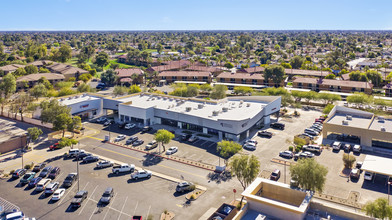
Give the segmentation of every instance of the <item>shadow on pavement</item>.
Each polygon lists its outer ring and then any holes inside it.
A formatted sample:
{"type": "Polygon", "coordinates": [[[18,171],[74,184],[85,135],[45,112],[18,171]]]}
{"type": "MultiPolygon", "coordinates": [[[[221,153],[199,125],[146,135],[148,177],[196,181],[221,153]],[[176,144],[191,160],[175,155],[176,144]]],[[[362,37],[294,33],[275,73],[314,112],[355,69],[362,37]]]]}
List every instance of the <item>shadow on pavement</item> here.
{"type": "Polygon", "coordinates": [[[161,157],[157,156],[153,154],[147,154],[145,155],[144,155],[143,166],[153,166],[158,164],[164,159],[161,157]]]}
{"type": "Polygon", "coordinates": [[[212,182],[211,181],[218,183],[218,184],[223,181],[223,182],[230,181],[232,178],[231,174],[227,173],[228,172],[218,173],[214,172],[210,172],[207,176],[208,180],[208,182],[212,182]]]}

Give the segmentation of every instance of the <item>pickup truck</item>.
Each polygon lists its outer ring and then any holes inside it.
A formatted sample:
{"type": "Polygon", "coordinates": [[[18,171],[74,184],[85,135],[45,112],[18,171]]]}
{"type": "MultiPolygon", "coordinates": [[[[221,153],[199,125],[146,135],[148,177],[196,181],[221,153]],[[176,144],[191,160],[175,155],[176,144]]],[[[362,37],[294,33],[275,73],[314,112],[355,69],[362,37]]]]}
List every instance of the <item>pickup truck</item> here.
{"type": "Polygon", "coordinates": [[[112,173],[117,174],[127,172],[133,172],[135,168],[135,165],[131,164],[132,165],[126,164],[121,164],[123,165],[115,166],[112,168],[112,173]]]}

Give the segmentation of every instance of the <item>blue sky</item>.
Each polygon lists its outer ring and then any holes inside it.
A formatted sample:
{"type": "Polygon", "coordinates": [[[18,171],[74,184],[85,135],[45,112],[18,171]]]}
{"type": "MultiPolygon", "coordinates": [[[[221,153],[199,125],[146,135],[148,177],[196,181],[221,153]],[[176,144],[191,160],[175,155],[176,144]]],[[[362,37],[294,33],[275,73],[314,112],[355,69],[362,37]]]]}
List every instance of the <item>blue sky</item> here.
{"type": "Polygon", "coordinates": [[[388,12],[392,5],[392,1],[387,0],[269,0],[166,0],[1,0],[2,9],[0,15],[0,30],[133,30],[293,30],[392,30],[392,13],[388,12]]]}

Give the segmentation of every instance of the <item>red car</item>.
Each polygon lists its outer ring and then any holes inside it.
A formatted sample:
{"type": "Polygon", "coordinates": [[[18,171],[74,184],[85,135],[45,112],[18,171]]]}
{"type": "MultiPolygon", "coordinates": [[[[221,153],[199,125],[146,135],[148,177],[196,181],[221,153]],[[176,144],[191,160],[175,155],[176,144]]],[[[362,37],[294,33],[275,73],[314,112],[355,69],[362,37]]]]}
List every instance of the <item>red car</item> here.
{"type": "Polygon", "coordinates": [[[49,151],[50,150],[60,149],[59,143],[56,143],[52,145],[49,147],[49,151]]]}

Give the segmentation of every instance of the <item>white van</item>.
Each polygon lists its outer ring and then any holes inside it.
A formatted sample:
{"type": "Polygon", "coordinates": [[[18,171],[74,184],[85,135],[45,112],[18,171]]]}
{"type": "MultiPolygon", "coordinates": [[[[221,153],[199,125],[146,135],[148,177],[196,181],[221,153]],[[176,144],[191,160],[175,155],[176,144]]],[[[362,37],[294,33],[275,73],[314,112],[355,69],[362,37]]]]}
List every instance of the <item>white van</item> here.
{"type": "Polygon", "coordinates": [[[315,152],[321,152],[321,147],[317,145],[304,145],[303,148],[305,150],[315,152]]]}
{"type": "Polygon", "coordinates": [[[71,157],[76,157],[79,153],[86,152],[84,150],[74,149],[70,149],[69,152],[68,156],[71,157]]]}
{"type": "Polygon", "coordinates": [[[46,187],[49,183],[50,185],[51,179],[42,179],[37,185],[35,190],[38,191],[43,191],[46,187]]]}

